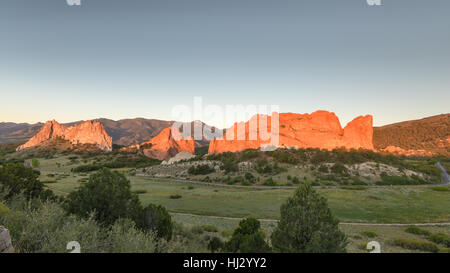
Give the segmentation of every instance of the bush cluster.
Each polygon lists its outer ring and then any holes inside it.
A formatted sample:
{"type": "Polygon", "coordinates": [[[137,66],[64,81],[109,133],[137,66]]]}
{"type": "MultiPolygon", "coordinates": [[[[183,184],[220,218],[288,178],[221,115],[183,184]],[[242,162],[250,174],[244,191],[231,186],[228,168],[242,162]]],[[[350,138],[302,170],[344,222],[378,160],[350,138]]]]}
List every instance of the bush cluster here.
{"type": "Polygon", "coordinates": [[[204,175],[209,174],[215,172],[215,171],[214,167],[211,167],[207,164],[204,164],[200,165],[192,166],[188,169],[188,173],[191,175],[204,175]]]}
{"type": "Polygon", "coordinates": [[[434,243],[423,240],[412,239],[402,238],[394,238],[393,241],[393,245],[401,247],[406,249],[417,250],[436,253],[440,251],[439,250],[438,246],[434,243]]]}

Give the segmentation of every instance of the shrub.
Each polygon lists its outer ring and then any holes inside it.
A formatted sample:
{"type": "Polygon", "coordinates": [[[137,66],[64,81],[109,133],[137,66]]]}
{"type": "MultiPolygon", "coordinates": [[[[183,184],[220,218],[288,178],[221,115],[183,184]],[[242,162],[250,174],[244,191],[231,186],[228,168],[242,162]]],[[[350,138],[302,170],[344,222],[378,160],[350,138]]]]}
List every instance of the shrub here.
{"type": "Polygon", "coordinates": [[[32,166],[34,168],[38,168],[40,166],[40,162],[36,159],[32,159],[31,167],[32,166]]]}
{"type": "Polygon", "coordinates": [[[108,253],[151,253],[162,252],[165,246],[164,242],[158,241],[156,235],[152,231],[143,232],[136,228],[135,223],[129,219],[118,219],[107,233],[107,243],[104,245],[106,246],[104,251],[108,253]]]}
{"type": "Polygon", "coordinates": [[[377,234],[375,232],[368,230],[366,231],[364,231],[360,233],[360,234],[369,238],[373,238],[377,237],[377,234]]]}
{"type": "Polygon", "coordinates": [[[105,225],[111,225],[120,218],[124,218],[137,219],[142,208],[139,200],[137,194],[131,192],[130,187],[130,181],[122,174],[116,171],[111,171],[107,169],[103,169],[98,172],[90,176],[88,182],[82,184],[77,190],[70,193],[66,199],[65,207],[68,212],[86,218],[92,213],[95,213],[95,219],[105,225]]]}
{"type": "Polygon", "coordinates": [[[216,227],[212,225],[202,225],[201,227],[204,231],[209,232],[218,232],[218,231],[217,227],[216,227]]]}
{"type": "Polygon", "coordinates": [[[250,183],[254,183],[256,179],[251,173],[247,172],[246,172],[244,177],[246,180],[247,181],[250,183]]]}
{"type": "Polygon", "coordinates": [[[346,235],[339,230],[339,221],[332,215],[325,198],[321,197],[312,187],[308,182],[298,187],[293,196],[287,199],[282,205],[280,209],[281,215],[280,220],[272,234],[272,245],[275,250],[280,252],[301,253],[315,253],[346,252],[345,248],[348,243],[346,235]]]}
{"type": "Polygon", "coordinates": [[[347,169],[343,164],[339,163],[335,163],[331,168],[331,171],[336,174],[345,174],[347,173],[347,169]]]}
{"type": "Polygon", "coordinates": [[[221,233],[222,236],[228,238],[226,237],[231,237],[233,234],[233,230],[223,230],[221,233]]]}
{"type": "Polygon", "coordinates": [[[117,158],[112,161],[109,161],[104,163],[90,164],[78,166],[70,170],[73,172],[87,172],[96,171],[100,170],[104,168],[114,169],[119,168],[142,168],[155,165],[160,164],[161,161],[144,156],[132,157],[126,156],[122,156],[117,158]]]}
{"type": "Polygon", "coordinates": [[[267,179],[264,183],[265,186],[276,186],[276,182],[274,181],[272,177],[271,177],[267,179]]]}
{"type": "Polygon", "coordinates": [[[330,159],[329,152],[325,150],[315,150],[315,152],[312,156],[310,160],[311,164],[317,165],[317,164],[326,162],[330,159]]]}
{"type": "Polygon", "coordinates": [[[216,252],[224,247],[224,244],[222,240],[217,237],[213,237],[208,244],[208,248],[212,253],[216,252]]]}
{"type": "Polygon", "coordinates": [[[194,226],[191,228],[191,232],[195,234],[202,234],[204,233],[204,229],[200,226],[194,226]]]}
{"type": "Polygon", "coordinates": [[[408,226],[405,230],[405,232],[418,235],[422,235],[429,236],[430,234],[430,232],[421,228],[417,226],[411,225],[412,226],[408,226]]]}
{"type": "Polygon", "coordinates": [[[201,181],[206,182],[211,182],[211,180],[209,176],[207,176],[201,181]]]}
{"type": "Polygon", "coordinates": [[[438,246],[434,243],[422,240],[411,239],[401,238],[394,238],[393,241],[393,245],[401,247],[407,249],[415,250],[419,250],[429,252],[437,253],[439,250],[438,246]]]}
{"type": "Polygon", "coordinates": [[[171,240],[173,231],[173,225],[171,217],[167,210],[163,206],[150,204],[144,208],[136,222],[137,227],[146,231],[150,231],[150,230],[154,232],[158,238],[163,238],[167,240],[167,241],[171,240]]]}
{"type": "Polygon", "coordinates": [[[208,154],[208,150],[209,146],[205,146],[201,147],[196,147],[195,150],[195,155],[199,157],[201,157],[207,154],[208,154]]]}
{"type": "Polygon", "coordinates": [[[136,194],[143,194],[147,193],[147,190],[134,190],[133,193],[136,194]]]}
{"type": "Polygon", "coordinates": [[[215,172],[215,170],[214,168],[209,166],[208,164],[206,164],[202,165],[192,166],[188,169],[188,173],[192,175],[202,175],[209,174],[215,172]]]}
{"type": "Polygon", "coordinates": [[[292,179],[292,183],[295,184],[299,184],[300,182],[299,178],[296,176],[295,175],[292,179]]]}
{"type": "Polygon", "coordinates": [[[103,168],[103,166],[101,165],[97,165],[91,164],[93,165],[81,165],[76,167],[71,170],[73,172],[86,172],[97,171],[103,168]]]}
{"type": "Polygon", "coordinates": [[[176,195],[170,195],[169,198],[172,199],[178,199],[182,198],[182,196],[178,194],[174,194],[176,195]]]}
{"type": "Polygon", "coordinates": [[[26,167],[22,164],[18,163],[10,163],[0,166],[0,189],[6,190],[8,193],[3,197],[7,200],[14,196],[22,193],[29,199],[35,198],[48,199],[54,199],[55,197],[51,191],[47,189],[44,189],[43,183],[38,180],[38,174],[30,168],[26,167]]]}
{"type": "Polygon", "coordinates": [[[416,176],[411,176],[413,177],[409,178],[405,175],[401,176],[390,176],[383,172],[380,176],[382,180],[375,183],[377,185],[411,185],[426,184],[426,182],[420,179],[416,176]]]}
{"type": "Polygon", "coordinates": [[[318,169],[318,171],[325,173],[328,173],[329,171],[328,167],[325,165],[321,165],[318,169]]]}
{"type": "Polygon", "coordinates": [[[8,228],[11,234],[12,242],[18,252],[24,253],[41,252],[61,253],[68,252],[65,247],[69,241],[78,241],[82,247],[81,252],[100,252],[102,233],[92,217],[88,217],[85,219],[80,219],[74,216],[67,216],[63,209],[57,203],[46,202],[35,208],[28,206],[22,211],[14,211],[3,216],[2,219],[2,224],[8,228]]]}
{"type": "Polygon", "coordinates": [[[441,244],[445,246],[446,247],[450,247],[450,237],[445,234],[439,233],[437,234],[433,234],[429,236],[429,240],[437,244],[441,244]]]}
{"type": "Polygon", "coordinates": [[[7,213],[9,212],[9,208],[1,202],[0,203],[0,217],[1,217],[7,213]]]}
{"type": "Polygon", "coordinates": [[[260,227],[260,223],[257,219],[253,218],[247,218],[242,220],[241,220],[237,228],[235,229],[231,238],[228,242],[225,243],[225,248],[226,250],[234,253],[238,252],[243,253],[265,253],[270,252],[270,247],[264,239],[264,235],[260,227]]]}
{"type": "Polygon", "coordinates": [[[299,160],[292,154],[290,150],[286,149],[277,149],[277,150],[270,153],[270,154],[277,162],[291,164],[298,164],[299,162],[299,160]]]}
{"type": "Polygon", "coordinates": [[[225,171],[226,175],[227,174],[231,172],[237,172],[238,170],[238,166],[236,162],[232,161],[225,161],[221,167],[221,169],[225,171]]]}

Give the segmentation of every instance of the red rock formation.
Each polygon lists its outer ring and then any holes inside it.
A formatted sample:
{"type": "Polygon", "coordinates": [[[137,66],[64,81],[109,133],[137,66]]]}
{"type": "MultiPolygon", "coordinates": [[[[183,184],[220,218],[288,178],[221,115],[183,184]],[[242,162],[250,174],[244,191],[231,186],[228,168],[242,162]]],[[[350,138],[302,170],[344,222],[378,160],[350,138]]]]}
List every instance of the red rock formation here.
{"type": "MultiPolygon", "coordinates": [[[[311,114],[279,113],[279,136],[278,147],[314,148],[329,149],[342,147],[349,148],[356,148],[373,149],[372,138],[373,133],[372,120],[372,116],[361,116],[351,121],[343,130],[340,124],[339,120],[335,114],[325,111],[317,111],[311,114]]],[[[237,123],[227,131],[225,138],[215,139],[210,143],[209,149],[209,153],[235,152],[247,149],[259,149],[265,145],[269,145],[271,141],[263,137],[266,130],[270,133],[271,116],[260,115],[256,115],[247,122],[243,123],[237,123]],[[260,126],[259,122],[260,117],[267,120],[268,126],[260,126]],[[238,127],[246,129],[238,131],[238,127]]]]}
{"type": "Polygon", "coordinates": [[[344,129],[344,143],[346,148],[353,148],[357,149],[358,148],[373,149],[373,118],[369,114],[365,116],[360,116],[356,118],[347,124],[344,129]]]}
{"type": "Polygon", "coordinates": [[[49,121],[42,127],[40,131],[27,142],[16,149],[21,150],[36,146],[47,140],[59,138],[66,140],[73,144],[92,144],[96,145],[101,149],[107,151],[112,151],[112,139],[106,132],[102,124],[96,121],[86,121],[75,126],[68,127],[60,124],[54,120],[53,121],[49,121]]]}
{"type": "Polygon", "coordinates": [[[138,148],[143,150],[144,155],[153,158],[160,160],[166,160],[174,156],[182,151],[187,151],[193,154],[195,150],[195,143],[193,137],[182,137],[178,129],[172,127],[168,127],[155,137],[150,140],[150,141],[140,144],[138,148]]]}

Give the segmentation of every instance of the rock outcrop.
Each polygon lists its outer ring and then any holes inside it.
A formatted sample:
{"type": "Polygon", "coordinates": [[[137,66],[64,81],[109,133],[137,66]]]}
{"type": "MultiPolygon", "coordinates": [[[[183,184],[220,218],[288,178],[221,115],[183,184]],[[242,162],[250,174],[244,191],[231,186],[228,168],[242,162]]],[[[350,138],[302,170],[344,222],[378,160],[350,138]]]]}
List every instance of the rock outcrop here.
{"type": "MultiPolygon", "coordinates": [[[[317,111],[311,114],[279,113],[279,137],[277,147],[313,148],[330,149],[344,147],[349,149],[354,148],[361,148],[373,150],[372,137],[373,133],[373,129],[372,125],[373,119],[371,115],[357,117],[353,121],[349,122],[345,128],[342,128],[338,118],[334,113],[323,111],[317,111]]],[[[259,115],[255,115],[248,121],[244,123],[237,123],[227,131],[224,138],[216,139],[210,142],[209,153],[235,152],[247,149],[258,149],[270,144],[265,132],[272,134],[271,125],[271,116],[259,115]],[[238,130],[238,128],[245,128],[245,130],[238,130]],[[260,121],[264,122],[260,127],[260,121]]]]}
{"type": "Polygon", "coordinates": [[[65,126],[53,120],[45,123],[41,130],[26,143],[18,147],[17,150],[21,150],[39,145],[48,140],[60,138],[68,141],[73,144],[93,144],[105,151],[112,151],[112,139],[106,132],[102,124],[96,121],[86,121],[75,126],[65,126]]]}
{"type": "Polygon", "coordinates": [[[5,227],[0,226],[0,253],[13,253],[14,251],[14,249],[11,242],[11,238],[8,229],[4,228],[5,227]]]}
{"type": "Polygon", "coordinates": [[[182,137],[179,130],[173,127],[168,127],[155,137],[148,141],[141,144],[135,148],[141,149],[145,156],[156,159],[161,160],[167,160],[181,152],[186,151],[192,154],[195,152],[195,143],[193,137],[182,137]]]}
{"type": "Polygon", "coordinates": [[[163,165],[170,165],[184,160],[188,160],[193,158],[196,156],[191,153],[187,151],[183,151],[177,154],[173,157],[166,161],[165,159],[163,162],[160,163],[163,165]]]}

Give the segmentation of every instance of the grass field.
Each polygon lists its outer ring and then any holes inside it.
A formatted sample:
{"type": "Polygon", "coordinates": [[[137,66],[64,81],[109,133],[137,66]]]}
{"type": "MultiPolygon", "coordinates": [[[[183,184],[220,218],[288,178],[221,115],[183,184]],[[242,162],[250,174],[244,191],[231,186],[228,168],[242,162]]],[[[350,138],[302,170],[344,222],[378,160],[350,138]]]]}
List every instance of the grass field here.
{"type": "MultiPolygon", "coordinates": [[[[367,252],[363,244],[373,240],[380,242],[382,252],[421,252],[417,250],[407,250],[393,245],[393,238],[401,238],[425,240],[424,236],[405,233],[405,226],[376,226],[369,224],[378,223],[400,223],[405,224],[450,222],[450,186],[394,186],[366,187],[362,186],[315,188],[326,198],[333,213],[341,222],[341,229],[347,234],[350,243],[347,249],[350,252],[367,252]],[[376,234],[375,238],[369,238],[361,233],[365,231],[370,231],[376,234]],[[362,225],[353,225],[345,223],[365,223],[362,225]]],[[[140,198],[144,204],[153,203],[165,206],[171,213],[174,220],[187,226],[211,225],[217,227],[218,231],[216,235],[224,239],[238,224],[240,218],[253,217],[260,219],[264,230],[268,235],[275,228],[280,206],[286,199],[293,194],[294,190],[289,188],[276,189],[217,186],[205,183],[197,184],[192,184],[184,182],[175,182],[170,179],[158,179],[142,176],[128,176],[131,182],[132,190],[139,192],[140,198]],[[176,199],[170,197],[176,195],[182,196],[176,199]]],[[[79,159],[74,161],[70,156],[60,156],[52,159],[39,159],[40,180],[57,194],[64,195],[74,190],[88,179],[89,174],[77,173],[72,173],[71,169],[81,164],[91,163],[92,159],[79,159]]],[[[443,233],[450,236],[450,226],[427,226],[426,229],[434,233],[443,233]]],[[[127,174],[130,169],[116,169],[127,174]]]]}
{"type": "MultiPolygon", "coordinates": [[[[383,226],[361,225],[355,225],[341,224],[340,229],[347,234],[349,242],[347,249],[348,252],[357,253],[361,253],[368,252],[362,245],[371,241],[376,241],[380,243],[381,247],[381,252],[386,253],[411,252],[419,252],[421,251],[404,249],[393,245],[391,241],[395,238],[405,238],[410,239],[427,240],[424,236],[412,234],[405,232],[406,226],[383,226]],[[375,232],[376,236],[372,238],[368,237],[363,233],[367,231],[375,232]]],[[[194,226],[211,225],[218,228],[217,236],[224,238],[223,233],[228,231],[229,232],[237,227],[240,219],[231,219],[198,215],[188,215],[173,213],[172,215],[173,219],[188,226],[194,226]]],[[[422,228],[432,233],[443,233],[450,237],[450,226],[426,226],[422,228]]],[[[266,234],[270,234],[276,225],[276,221],[261,221],[262,227],[266,234]]]]}
{"type": "MultiPolygon", "coordinates": [[[[139,195],[144,204],[150,203],[161,204],[173,212],[232,217],[246,217],[250,216],[262,219],[277,219],[279,215],[279,208],[283,201],[293,193],[294,189],[275,189],[271,190],[222,187],[203,185],[192,185],[184,183],[160,181],[143,177],[129,177],[132,184],[132,190],[138,190],[145,193],[139,195]],[[171,199],[170,195],[181,195],[180,199],[171,199]]],[[[326,197],[333,212],[341,221],[350,222],[385,223],[416,223],[439,222],[450,222],[450,191],[435,191],[432,187],[420,186],[397,186],[395,187],[371,187],[360,190],[356,190],[337,188],[318,188],[319,192],[326,197]]],[[[78,176],[70,175],[46,186],[61,194],[70,192],[80,185],[78,176]]]]}

